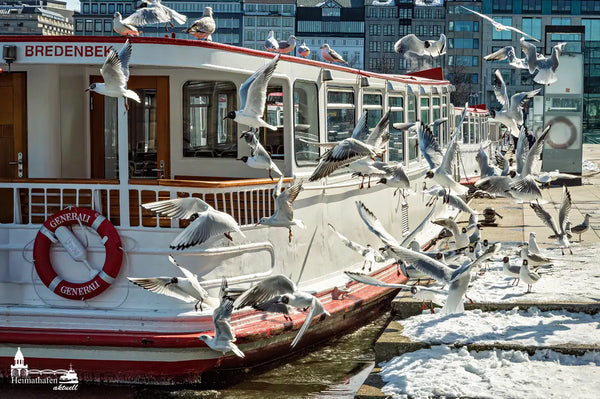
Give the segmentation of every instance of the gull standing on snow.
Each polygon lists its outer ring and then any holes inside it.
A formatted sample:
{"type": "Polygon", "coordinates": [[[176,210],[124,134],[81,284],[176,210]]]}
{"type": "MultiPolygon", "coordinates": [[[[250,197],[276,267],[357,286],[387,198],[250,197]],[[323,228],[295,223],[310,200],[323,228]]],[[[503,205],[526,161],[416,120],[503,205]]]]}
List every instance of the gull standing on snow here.
{"type": "Polygon", "coordinates": [[[129,36],[127,35],[135,36],[139,36],[140,32],[134,25],[130,24],[125,24],[122,20],[122,16],[119,12],[115,12],[112,20],[113,30],[117,33],[124,36],[129,36]]]}
{"type": "Polygon", "coordinates": [[[537,89],[529,92],[520,92],[515,94],[509,99],[506,85],[499,70],[495,70],[494,90],[497,100],[502,106],[500,111],[490,110],[490,116],[507,127],[513,136],[518,136],[519,132],[519,126],[524,123],[523,107],[527,102],[540,92],[541,89],[537,89]]]}
{"type": "Polygon", "coordinates": [[[268,51],[275,52],[279,50],[279,45],[277,40],[275,39],[273,30],[270,30],[268,34],[264,44],[264,48],[268,51]]]}
{"type": "Polygon", "coordinates": [[[144,3],[144,7],[138,9],[122,21],[125,24],[137,26],[142,26],[152,24],[165,23],[165,31],[168,31],[168,25],[174,26],[171,21],[174,20],[179,24],[185,24],[187,20],[187,17],[166,6],[163,5],[160,0],[140,0],[144,3]]]}
{"type": "Polygon", "coordinates": [[[568,248],[571,254],[573,254],[568,238],[566,228],[566,224],[569,219],[569,214],[572,204],[571,196],[566,186],[563,186],[563,191],[560,209],[559,208],[558,222],[558,226],[555,222],[551,215],[539,204],[535,202],[530,203],[530,204],[537,216],[541,219],[543,223],[553,231],[559,244],[559,245],[564,256],[564,248],[568,248]]]}
{"type": "Polygon", "coordinates": [[[279,60],[279,53],[276,57],[260,68],[240,86],[239,93],[241,105],[239,111],[230,111],[224,119],[231,119],[240,124],[246,125],[255,128],[265,127],[276,132],[277,127],[269,125],[262,119],[265,109],[267,94],[267,87],[279,60]]]}
{"type": "Polygon", "coordinates": [[[310,54],[310,48],[307,46],[306,45],[304,41],[303,41],[301,45],[298,47],[297,51],[298,55],[304,58],[307,58],[310,54]]]}
{"type": "Polygon", "coordinates": [[[132,44],[127,40],[118,54],[112,47],[100,71],[104,81],[103,83],[93,83],[84,91],[92,91],[105,96],[118,98],[119,97],[124,97],[126,110],[128,111],[129,107],[126,99],[129,98],[140,103],[140,98],[134,91],[127,89],[127,82],[129,78],[129,63],[132,51],[132,44]]]}
{"type": "Polygon", "coordinates": [[[295,49],[296,45],[296,38],[294,35],[290,35],[287,41],[278,41],[278,50],[276,50],[280,53],[286,54],[291,52],[295,49]]]}
{"type": "Polygon", "coordinates": [[[216,24],[213,18],[213,12],[212,8],[208,6],[204,8],[203,15],[201,19],[197,20],[188,28],[182,32],[187,33],[195,37],[200,40],[212,41],[212,35],[216,29],[216,24]]]}
{"type": "Polygon", "coordinates": [[[521,38],[521,43],[523,47],[523,51],[526,55],[527,59],[529,72],[533,74],[537,68],[538,74],[534,77],[534,81],[540,84],[549,85],[557,81],[555,73],[559,65],[559,59],[567,43],[565,42],[558,43],[557,45],[553,46],[551,56],[547,58],[545,57],[538,58],[537,53],[537,47],[521,38]]]}
{"type": "Polygon", "coordinates": [[[580,243],[582,241],[581,236],[584,233],[589,229],[590,223],[589,223],[591,216],[589,213],[585,213],[584,221],[580,224],[573,226],[571,229],[572,234],[577,234],[579,235],[579,239],[580,243]]]}
{"type": "Polygon", "coordinates": [[[329,45],[325,43],[320,47],[321,51],[321,57],[326,61],[333,63],[337,62],[338,63],[342,63],[348,65],[348,62],[343,59],[335,50],[331,49],[329,45]]]}
{"type": "Polygon", "coordinates": [[[304,223],[299,219],[295,219],[293,216],[293,203],[302,189],[303,181],[301,178],[295,182],[284,191],[282,193],[283,176],[281,176],[273,192],[273,196],[275,204],[275,210],[272,216],[268,217],[262,217],[257,224],[265,225],[275,227],[284,227],[289,229],[289,241],[291,244],[292,236],[292,226],[297,226],[304,229],[305,227],[304,223]]]}
{"type": "Polygon", "coordinates": [[[149,291],[160,294],[176,298],[188,303],[196,301],[195,309],[197,312],[199,306],[202,312],[202,304],[205,303],[214,308],[218,307],[219,303],[217,299],[210,297],[208,293],[200,284],[198,276],[187,269],[179,265],[170,254],[169,259],[172,264],[179,268],[185,277],[160,277],[138,278],[127,277],[131,282],[149,291]]]}
{"type": "Polygon", "coordinates": [[[540,254],[541,252],[536,240],[536,233],[534,232],[530,232],[528,244],[529,246],[529,252],[535,254],[540,254]]]}
{"type": "Polygon", "coordinates": [[[520,274],[521,266],[511,265],[508,257],[504,257],[503,260],[503,272],[506,276],[514,278],[511,284],[512,285],[518,286],[520,277],[520,274]]]}
{"type": "Polygon", "coordinates": [[[520,269],[519,276],[520,280],[524,281],[528,286],[526,293],[531,293],[532,285],[536,283],[540,280],[540,275],[534,271],[530,270],[527,260],[523,260],[523,263],[520,269]]]}
{"type": "Polygon", "coordinates": [[[153,202],[144,204],[142,206],[163,216],[169,217],[173,219],[188,219],[192,222],[170,243],[170,248],[180,250],[196,245],[200,245],[212,237],[223,235],[228,239],[233,241],[230,232],[236,232],[245,237],[238,224],[232,216],[224,212],[216,210],[211,206],[199,198],[192,197],[153,202]]]}
{"type": "Polygon", "coordinates": [[[397,41],[394,46],[394,51],[406,57],[410,54],[418,56],[429,56],[432,58],[446,54],[446,46],[447,40],[445,34],[441,33],[439,40],[427,40],[423,41],[413,34],[408,34],[397,41]]]}
{"type": "Polygon", "coordinates": [[[501,24],[490,17],[472,10],[463,6],[459,6],[462,8],[481,17],[482,18],[490,22],[498,32],[503,31],[513,31],[525,36],[537,42],[541,42],[539,40],[529,35],[518,29],[511,26],[501,24]]]}
{"type": "Polygon", "coordinates": [[[251,148],[251,157],[243,156],[238,160],[240,160],[250,167],[258,169],[265,169],[269,171],[269,177],[273,181],[272,170],[280,176],[283,176],[283,174],[272,160],[269,154],[261,144],[252,128],[251,129],[242,133],[240,138],[244,138],[247,143],[251,148]]]}
{"type": "Polygon", "coordinates": [[[306,317],[304,322],[290,346],[295,347],[308,329],[313,319],[323,314],[330,317],[330,314],[325,310],[321,301],[310,293],[299,290],[294,282],[285,276],[281,275],[276,275],[264,279],[240,295],[235,301],[234,305],[237,310],[246,306],[261,307],[263,303],[270,301],[274,304],[285,305],[288,309],[283,314],[289,314],[289,308],[311,308],[306,317]],[[275,301],[271,301],[275,296],[280,296],[275,301]]]}
{"type": "Polygon", "coordinates": [[[369,273],[371,270],[373,262],[383,262],[386,260],[383,256],[379,251],[375,249],[368,243],[366,247],[362,245],[352,241],[340,233],[335,229],[333,225],[328,224],[329,228],[340,238],[347,247],[353,250],[358,253],[364,258],[364,262],[362,268],[363,271],[367,263],[369,264],[369,273]]]}
{"type": "Polygon", "coordinates": [[[529,246],[527,243],[521,245],[520,254],[521,259],[526,260],[535,266],[545,265],[552,264],[554,260],[558,260],[558,258],[554,258],[545,256],[540,253],[534,253],[529,250],[529,246]]]}
{"type": "MultiPolygon", "coordinates": [[[[203,341],[212,349],[219,352],[223,352],[223,357],[227,352],[231,351],[237,356],[241,358],[245,357],[244,353],[234,343],[236,339],[231,324],[231,316],[233,311],[234,305],[233,299],[227,296],[222,284],[221,294],[221,305],[215,309],[213,313],[214,338],[204,333],[197,338],[203,341]]],[[[217,365],[220,365],[222,357],[217,361],[217,365]]],[[[226,285],[226,280],[223,279],[224,283],[223,284],[226,285]]]]}

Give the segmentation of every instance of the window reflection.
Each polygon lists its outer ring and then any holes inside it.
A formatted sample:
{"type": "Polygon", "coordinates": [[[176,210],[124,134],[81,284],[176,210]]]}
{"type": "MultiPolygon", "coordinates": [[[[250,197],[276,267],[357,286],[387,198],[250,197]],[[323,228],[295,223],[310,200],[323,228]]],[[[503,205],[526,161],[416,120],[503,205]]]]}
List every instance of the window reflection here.
{"type": "Polygon", "coordinates": [[[351,136],[353,130],[355,125],[354,93],[351,91],[336,91],[330,90],[327,94],[327,140],[330,142],[340,141],[351,136]]]}
{"type": "Polygon", "coordinates": [[[307,143],[300,140],[319,142],[318,107],[318,92],[317,85],[312,83],[296,81],[294,85],[294,143],[296,162],[298,166],[309,165],[313,165],[318,162],[319,152],[318,147],[307,143]]]}

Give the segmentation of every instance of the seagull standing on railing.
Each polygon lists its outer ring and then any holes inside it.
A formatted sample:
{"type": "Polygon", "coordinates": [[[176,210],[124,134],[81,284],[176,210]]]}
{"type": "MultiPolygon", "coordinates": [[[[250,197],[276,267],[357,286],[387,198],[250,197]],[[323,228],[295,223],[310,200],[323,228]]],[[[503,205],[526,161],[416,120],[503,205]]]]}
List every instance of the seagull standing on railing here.
{"type": "Polygon", "coordinates": [[[130,98],[139,103],[140,103],[140,98],[134,91],[127,89],[127,84],[129,77],[129,63],[132,51],[132,46],[128,39],[118,54],[112,47],[100,71],[104,81],[103,83],[93,83],[84,91],[92,91],[102,95],[117,98],[124,96],[126,112],[129,108],[126,98],[130,98]]]}
{"type": "Polygon", "coordinates": [[[216,28],[216,24],[213,18],[213,12],[212,8],[208,6],[204,8],[203,15],[201,19],[197,20],[188,28],[182,32],[187,33],[195,37],[200,40],[212,41],[212,35],[216,28]]]}
{"type": "Polygon", "coordinates": [[[264,46],[267,51],[275,52],[279,50],[279,46],[278,42],[274,36],[274,31],[270,30],[265,41],[264,46]]]}
{"type": "Polygon", "coordinates": [[[301,45],[299,46],[297,51],[298,55],[304,58],[307,58],[310,54],[310,48],[307,46],[306,45],[304,41],[303,41],[301,45]]]}
{"type": "Polygon", "coordinates": [[[276,50],[280,53],[285,54],[292,52],[296,47],[296,38],[294,35],[290,35],[287,41],[278,41],[278,50],[276,50]]]}
{"type": "Polygon", "coordinates": [[[348,65],[348,62],[341,57],[343,56],[340,55],[334,50],[326,43],[325,43],[320,47],[321,51],[321,56],[324,60],[329,62],[332,63],[340,63],[348,65]]]}
{"type": "Polygon", "coordinates": [[[230,111],[224,119],[231,119],[240,124],[246,125],[257,129],[265,127],[276,132],[277,127],[268,124],[262,119],[265,110],[267,95],[267,86],[276,68],[280,55],[278,55],[261,67],[253,74],[240,86],[239,93],[241,105],[239,111],[230,111]]]}

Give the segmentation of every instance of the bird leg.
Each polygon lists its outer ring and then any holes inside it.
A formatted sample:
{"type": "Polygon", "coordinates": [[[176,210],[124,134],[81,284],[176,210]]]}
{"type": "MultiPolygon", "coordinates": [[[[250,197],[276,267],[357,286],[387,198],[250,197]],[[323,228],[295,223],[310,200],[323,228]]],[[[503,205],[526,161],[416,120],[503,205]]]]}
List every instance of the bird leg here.
{"type": "Polygon", "coordinates": [[[364,175],[362,175],[361,185],[360,185],[359,189],[363,189],[364,187],[364,175]]]}
{"type": "Polygon", "coordinates": [[[203,311],[202,305],[203,301],[202,299],[200,300],[198,300],[195,305],[195,311],[198,311],[198,307],[200,307],[200,311],[203,311]]]}
{"type": "Polygon", "coordinates": [[[394,198],[398,192],[400,189],[401,188],[396,188],[398,189],[394,190],[393,194],[394,198]]]}
{"type": "Polygon", "coordinates": [[[433,305],[433,301],[431,299],[430,304],[430,310],[431,314],[434,314],[435,312],[433,305]]]}
{"type": "Polygon", "coordinates": [[[368,178],[368,188],[372,187],[371,186],[370,181],[371,175],[369,175],[368,178]]]}
{"type": "Polygon", "coordinates": [[[365,260],[364,262],[361,270],[363,270],[364,271],[366,264],[367,261],[365,260]]]}
{"type": "Polygon", "coordinates": [[[229,232],[225,233],[224,232],[224,236],[230,240],[230,241],[234,241],[233,240],[229,232]]]}
{"type": "Polygon", "coordinates": [[[472,307],[474,304],[474,303],[472,299],[470,299],[465,293],[465,298],[469,300],[472,307]]]}
{"type": "Polygon", "coordinates": [[[369,272],[371,272],[372,266],[372,262],[369,262],[369,272]]]}
{"type": "Polygon", "coordinates": [[[421,306],[422,311],[423,311],[427,308],[425,304],[425,303],[424,299],[421,306]]]}
{"type": "Polygon", "coordinates": [[[274,178],[273,180],[271,169],[269,169],[269,177],[273,182],[274,178]]]}
{"type": "Polygon", "coordinates": [[[571,255],[573,255],[573,251],[572,251],[571,247],[568,247],[569,250],[571,255]]]}
{"type": "Polygon", "coordinates": [[[289,228],[289,243],[293,242],[292,241],[292,230],[290,226],[289,228]]]}
{"type": "Polygon", "coordinates": [[[129,110],[129,106],[127,102],[127,98],[125,97],[124,96],[125,111],[126,109],[125,113],[127,113],[129,110]]]}
{"type": "Polygon", "coordinates": [[[223,354],[222,356],[218,358],[217,363],[216,362],[215,367],[220,367],[221,364],[225,355],[223,354]]]}

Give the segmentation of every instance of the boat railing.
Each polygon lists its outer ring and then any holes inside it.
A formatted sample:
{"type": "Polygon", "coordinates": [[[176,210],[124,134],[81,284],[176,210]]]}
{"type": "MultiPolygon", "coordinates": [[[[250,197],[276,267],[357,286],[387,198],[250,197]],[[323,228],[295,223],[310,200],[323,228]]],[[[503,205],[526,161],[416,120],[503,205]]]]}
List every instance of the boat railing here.
{"type": "MultiPolygon", "coordinates": [[[[125,185],[120,185],[118,180],[96,179],[14,179],[0,181],[0,196],[4,205],[0,211],[0,223],[22,225],[40,225],[51,215],[69,206],[92,208],[105,216],[116,226],[138,228],[162,228],[185,227],[188,222],[158,216],[142,207],[144,203],[190,196],[200,198],[216,209],[231,214],[241,226],[254,225],[263,217],[269,217],[275,209],[272,194],[276,182],[266,179],[251,179],[227,181],[199,181],[162,179],[155,181],[131,181],[125,185]]],[[[286,182],[293,179],[286,178],[286,182]]]]}

